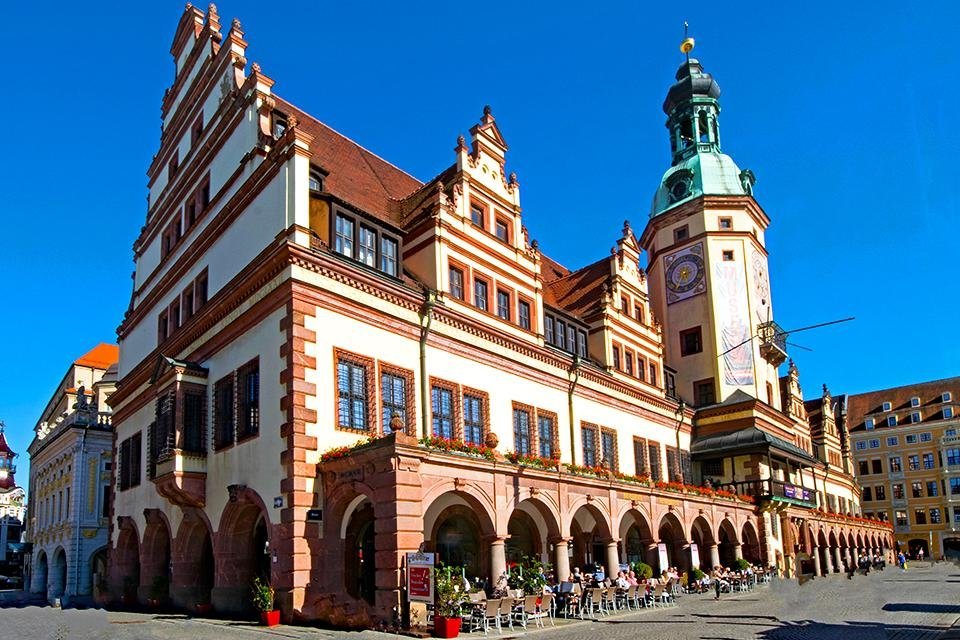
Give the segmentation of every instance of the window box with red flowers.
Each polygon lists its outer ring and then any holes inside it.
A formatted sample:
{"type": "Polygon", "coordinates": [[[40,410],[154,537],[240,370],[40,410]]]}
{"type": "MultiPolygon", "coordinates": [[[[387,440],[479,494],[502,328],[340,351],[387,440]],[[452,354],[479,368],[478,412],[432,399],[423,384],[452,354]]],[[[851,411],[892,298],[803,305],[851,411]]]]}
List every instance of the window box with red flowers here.
{"type": "Polygon", "coordinates": [[[453,440],[435,436],[420,439],[418,443],[427,448],[452,453],[466,455],[471,457],[482,458],[492,461],[496,459],[495,450],[489,447],[469,443],[458,440],[453,440]]]}

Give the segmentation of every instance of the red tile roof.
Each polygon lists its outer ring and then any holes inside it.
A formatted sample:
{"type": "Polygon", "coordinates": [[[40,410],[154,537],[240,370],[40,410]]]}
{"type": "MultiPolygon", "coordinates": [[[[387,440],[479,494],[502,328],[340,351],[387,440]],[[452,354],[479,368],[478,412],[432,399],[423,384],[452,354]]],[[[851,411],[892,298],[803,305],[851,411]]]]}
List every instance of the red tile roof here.
{"type": "Polygon", "coordinates": [[[288,115],[295,115],[300,122],[300,127],[314,137],[310,149],[313,163],[330,173],[324,180],[324,189],[333,195],[380,219],[398,226],[401,222],[399,201],[416,190],[422,185],[420,181],[327,126],[305,112],[275,95],[278,111],[288,115]]]}
{"type": "Polygon", "coordinates": [[[114,344],[101,343],[85,354],[74,362],[75,365],[83,366],[100,369],[106,369],[110,366],[118,362],[119,356],[119,346],[114,344]]]}
{"type": "Polygon", "coordinates": [[[865,431],[864,418],[873,415],[876,428],[886,428],[886,415],[898,415],[898,425],[909,424],[905,419],[912,412],[919,411],[923,421],[942,418],[943,406],[954,406],[954,415],[958,415],[957,404],[960,400],[960,377],[955,377],[857,394],[849,395],[847,403],[847,424],[850,431],[865,431]],[[952,402],[944,404],[941,400],[942,392],[951,392],[952,402]],[[920,400],[919,407],[910,407],[910,399],[915,396],[920,400]],[[883,402],[891,402],[890,412],[883,412],[883,402]]]}
{"type": "MultiPolygon", "coordinates": [[[[581,317],[594,308],[603,296],[603,287],[610,275],[610,257],[605,257],[596,262],[552,280],[548,280],[545,265],[541,265],[545,280],[543,294],[545,303],[568,312],[576,316],[581,317]]],[[[550,259],[549,268],[555,275],[567,270],[550,259]]]]}

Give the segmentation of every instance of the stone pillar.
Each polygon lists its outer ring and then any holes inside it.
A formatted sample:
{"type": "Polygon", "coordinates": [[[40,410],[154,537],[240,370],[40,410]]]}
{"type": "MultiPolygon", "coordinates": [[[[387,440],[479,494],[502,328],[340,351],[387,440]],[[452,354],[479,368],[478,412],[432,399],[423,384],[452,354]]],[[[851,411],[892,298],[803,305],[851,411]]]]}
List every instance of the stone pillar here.
{"type": "Polygon", "coordinates": [[[833,571],[833,560],[831,552],[829,546],[821,547],[823,554],[824,558],[824,575],[830,575],[833,571]]]}
{"type": "Polygon", "coordinates": [[[611,540],[606,543],[606,558],[607,576],[611,578],[615,578],[619,570],[619,560],[618,541],[614,540],[611,540]]]}
{"type": "Polygon", "coordinates": [[[648,545],[647,549],[646,558],[646,562],[651,568],[655,570],[658,566],[659,558],[658,543],[653,543],[648,545]]]}
{"type": "Polygon", "coordinates": [[[564,538],[554,539],[554,573],[557,583],[566,580],[571,574],[569,562],[569,553],[568,540],[564,538]]]}
{"type": "Polygon", "coordinates": [[[493,537],[490,543],[490,558],[491,584],[496,584],[499,577],[506,572],[505,541],[505,537],[493,537]]]}
{"type": "Polygon", "coordinates": [[[841,554],[841,551],[839,547],[833,547],[834,559],[835,567],[835,571],[839,572],[842,571],[843,565],[841,554]]]}
{"type": "MultiPolygon", "coordinates": [[[[707,569],[708,572],[720,564],[719,550],[717,543],[709,544],[709,561],[710,563],[707,569]]],[[[702,561],[701,564],[702,567],[702,561]]]]}
{"type": "Polygon", "coordinates": [[[733,545],[734,553],[734,557],[739,560],[743,558],[742,551],[742,545],[740,544],[735,544],[733,545]]]}
{"type": "Polygon", "coordinates": [[[813,562],[814,568],[814,576],[821,576],[821,566],[819,550],[818,546],[812,544],[810,556],[813,562]]]}

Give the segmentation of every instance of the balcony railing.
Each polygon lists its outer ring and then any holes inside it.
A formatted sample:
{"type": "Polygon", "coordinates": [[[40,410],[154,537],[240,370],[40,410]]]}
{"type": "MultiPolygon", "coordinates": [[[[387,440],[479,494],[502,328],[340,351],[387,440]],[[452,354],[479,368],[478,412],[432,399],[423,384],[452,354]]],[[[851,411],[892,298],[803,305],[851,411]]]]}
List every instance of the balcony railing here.
{"type": "Polygon", "coordinates": [[[819,503],[819,491],[812,489],[806,488],[777,480],[766,479],[762,480],[732,483],[733,490],[738,493],[749,495],[758,500],[771,500],[791,503],[808,507],[816,507],[819,503]]]}
{"type": "Polygon", "coordinates": [[[766,361],[774,366],[778,366],[784,362],[787,358],[786,345],[786,338],[787,334],[777,323],[770,321],[758,325],[757,330],[757,335],[760,341],[760,354],[766,361]]]}

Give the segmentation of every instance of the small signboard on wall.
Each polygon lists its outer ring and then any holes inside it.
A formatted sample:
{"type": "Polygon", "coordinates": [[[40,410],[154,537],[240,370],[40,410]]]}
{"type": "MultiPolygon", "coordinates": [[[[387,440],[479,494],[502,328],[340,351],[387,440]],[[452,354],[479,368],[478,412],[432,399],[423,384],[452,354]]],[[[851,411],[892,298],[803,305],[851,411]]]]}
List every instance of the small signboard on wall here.
{"type": "Polygon", "coordinates": [[[667,570],[669,566],[669,562],[667,552],[667,545],[664,543],[658,543],[657,547],[658,551],[660,570],[663,571],[667,570]]]}
{"type": "Polygon", "coordinates": [[[691,563],[691,567],[695,568],[699,568],[701,564],[699,554],[698,544],[694,543],[690,543],[691,563]]]}
{"type": "Polygon", "coordinates": [[[433,570],[435,562],[435,554],[422,552],[406,553],[407,567],[407,590],[408,600],[412,602],[423,602],[432,603],[434,599],[434,579],[433,570]]]}

